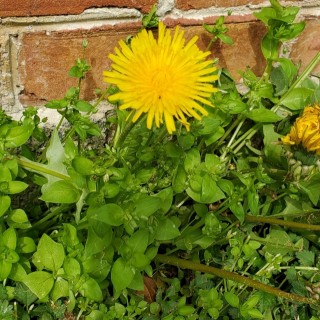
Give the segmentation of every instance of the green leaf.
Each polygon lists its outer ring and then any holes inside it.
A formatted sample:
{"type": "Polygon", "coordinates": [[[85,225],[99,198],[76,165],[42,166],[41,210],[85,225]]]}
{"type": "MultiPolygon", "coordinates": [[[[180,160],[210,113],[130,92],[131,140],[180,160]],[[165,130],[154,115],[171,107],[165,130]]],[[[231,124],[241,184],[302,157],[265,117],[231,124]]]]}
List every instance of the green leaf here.
{"type": "Polygon", "coordinates": [[[282,167],[282,162],[285,160],[282,155],[283,153],[282,147],[278,142],[282,136],[275,132],[274,130],[274,126],[271,124],[267,124],[263,126],[264,141],[263,139],[264,145],[264,152],[266,157],[272,164],[277,165],[281,165],[282,167]]]}
{"type": "Polygon", "coordinates": [[[155,232],[154,236],[156,240],[159,240],[164,241],[173,239],[179,236],[180,232],[178,228],[174,222],[169,218],[164,217],[160,219],[159,218],[159,223],[155,231],[155,232]]]}
{"type": "Polygon", "coordinates": [[[0,190],[3,192],[7,194],[15,194],[20,193],[26,189],[27,189],[28,186],[29,185],[24,182],[20,181],[8,181],[10,182],[5,182],[6,186],[6,190],[0,190]]]}
{"type": "MultiPolygon", "coordinates": [[[[64,249],[62,244],[58,243],[53,240],[47,235],[43,234],[39,241],[37,249],[33,256],[33,263],[38,266],[42,266],[48,270],[52,271],[57,272],[58,270],[63,264],[65,258],[65,254],[64,249]]],[[[37,267],[41,270],[42,268],[37,267]]]]}
{"type": "Polygon", "coordinates": [[[94,165],[93,161],[84,157],[76,156],[72,161],[72,165],[73,167],[79,174],[84,175],[92,175],[94,172],[94,165]]]}
{"type": "Polygon", "coordinates": [[[290,237],[286,232],[282,230],[272,229],[266,238],[266,243],[267,243],[264,248],[265,251],[269,253],[274,255],[279,254],[283,256],[287,254],[296,250],[296,248],[292,242],[291,238],[290,237]]]}
{"type": "Polygon", "coordinates": [[[292,60],[285,58],[279,58],[276,60],[280,65],[280,66],[284,73],[287,79],[289,85],[292,83],[295,78],[297,74],[298,70],[297,66],[292,62],[292,60]]]}
{"type": "Polygon", "coordinates": [[[129,248],[130,248],[132,253],[143,253],[146,251],[148,244],[149,238],[149,234],[148,230],[144,229],[141,229],[137,231],[127,240],[127,244],[129,248]]]}
{"type": "Polygon", "coordinates": [[[25,124],[23,124],[23,125],[10,128],[6,135],[5,141],[5,147],[10,148],[15,148],[25,144],[30,137],[33,131],[34,127],[34,126],[33,122],[29,122],[25,124]]]}
{"type": "Polygon", "coordinates": [[[160,192],[155,195],[162,200],[161,213],[163,214],[167,213],[170,209],[172,205],[173,199],[173,192],[172,188],[167,188],[160,191],[160,192]]]}
{"type": "Polygon", "coordinates": [[[232,201],[229,207],[232,212],[241,223],[243,223],[245,215],[245,213],[241,202],[237,201],[232,201]]]}
{"type": "Polygon", "coordinates": [[[88,102],[83,100],[80,100],[75,104],[75,108],[80,111],[83,112],[91,112],[93,110],[93,106],[89,103],[88,102]]]}
{"type": "Polygon", "coordinates": [[[181,157],[183,155],[183,151],[180,146],[179,146],[175,143],[171,141],[168,141],[164,146],[165,152],[168,157],[177,158],[181,157]]]}
{"type": "Polygon", "coordinates": [[[63,266],[63,268],[65,272],[69,277],[73,277],[75,278],[81,274],[81,268],[80,263],[76,259],[69,256],[67,256],[64,261],[63,266]]]}
{"type": "Polygon", "coordinates": [[[229,196],[233,193],[234,189],[234,183],[233,185],[232,181],[225,179],[219,179],[217,183],[219,187],[224,192],[229,196]]]}
{"type": "Polygon", "coordinates": [[[275,86],[275,94],[276,96],[280,96],[284,94],[288,89],[289,85],[289,81],[287,76],[281,65],[271,70],[270,79],[271,83],[275,86]]]}
{"type": "Polygon", "coordinates": [[[281,120],[282,118],[272,111],[268,109],[264,108],[258,108],[260,109],[255,109],[247,113],[246,116],[250,119],[256,122],[261,122],[265,123],[270,122],[275,122],[281,120]]]}
{"type": "Polygon", "coordinates": [[[130,263],[133,267],[139,269],[137,270],[142,270],[146,268],[150,263],[150,261],[148,257],[142,253],[138,252],[134,252],[136,253],[133,253],[131,258],[130,259],[130,263]]]}
{"type": "Polygon", "coordinates": [[[88,276],[83,275],[80,279],[79,282],[82,283],[82,284],[79,289],[80,293],[85,297],[91,300],[99,302],[102,301],[103,297],[101,289],[98,283],[92,278],[88,276]]]}
{"type": "MultiPolygon", "coordinates": [[[[47,166],[45,167],[66,176],[68,175],[67,170],[65,164],[67,160],[66,158],[64,149],[62,144],[61,144],[57,130],[54,130],[50,139],[49,145],[47,150],[46,155],[48,162],[47,166]]],[[[48,181],[47,184],[43,185],[41,191],[45,192],[47,188],[49,188],[51,184],[55,182],[60,180],[60,178],[54,176],[49,174],[39,173],[46,177],[48,181]]]]}
{"type": "Polygon", "coordinates": [[[2,234],[2,236],[0,233],[0,246],[1,244],[3,245],[10,249],[14,250],[16,249],[17,241],[17,236],[16,232],[14,228],[7,228],[2,234]]]}
{"type": "Polygon", "coordinates": [[[7,195],[0,195],[0,217],[4,215],[6,213],[9,208],[11,204],[11,198],[7,195]]]}
{"type": "Polygon", "coordinates": [[[152,28],[157,26],[158,24],[158,18],[156,13],[157,9],[157,6],[155,5],[153,5],[150,11],[147,15],[144,15],[142,19],[142,23],[145,28],[152,28]]]}
{"type": "Polygon", "coordinates": [[[15,299],[26,306],[27,307],[31,305],[36,299],[37,301],[37,296],[31,292],[31,291],[25,284],[21,283],[17,283],[16,285],[15,292],[15,299]]]}
{"type": "Polygon", "coordinates": [[[47,108],[54,109],[59,109],[67,107],[69,103],[67,100],[63,99],[61,100],[52,100],[45,104],[46,109],[47,108]]]}
{"type": "Polygon", "coordinates": [[[19,239],[18,237],[18,242],[17,249],[19,252],[26,253],[31,253],[35,251],[36,250],[36,246],[35,242],[32,238],[28,237],[20,237],[19,239]]]}
{"type": "Polygon", "coordinates": [[[0,181],[8,181],[6,182],[12,181],[12,177],[11,172],[9,168],[1,164],[0,165],[0,179],[1,179],[0,181]]]}
{"type": "Polygon", "coordinates": [[[83,76],[83,71],[80,66],[76,65],[74,66],[70,69],[68,75],[69,73],[69,76],[77,78],[82,78],[83,76]]]}
{"type": "Polygon", "coordinates": [[[111,280],[115,290],[116,295],[119,295],[121,291],[129,286],[132,281],[134,277],[135,271],[133,271],[132,267],[126,263],[126,261],[121,257],[114,262],[111,272],[111,280]]]}
{"type": "Polygon", "coordinates": [[[19,261],[19,255],[13,250],[9,248],[5,247],[0,247],[1,257],[2,261],[1,259],[0,261],[6,262],[11,264],[15,263],[19,261]]]}
{"type": "Polygon", "coordinates": [[[21,264],[17,263],[13,263],[12,266],[10,273],[8,276],[11,280],[18,282],[23,282],[23,281],[27,275],[27,273],[21,264]]]}
{"type": "Polygon", "coordinates": [[[268,34],[263,38],[261,46],[262,52],[266,60],[267,59],[276,59],[278,56],[279,45],[280,45],[278,40],[273,38],[271,35],[268,34]]]}
{"type": "Polygon", "coordinates": [[[204,117],[201,121],[202,128],[199,131],[200,134],[203,135],[213,134],[218,128],[220,126],[221,122],[219,119],[217,119],[209,117],[204,117]]]}
{"type": "Polygon", "coordinates": [[[285,106],[291,110],[301,110],[310,102],[308,102],[314,91],[314,90],[307,88],[294,88],[288,93],[282,101],[281,99],[281,104],[285,106]]]}
{"type": "Polygon", "coordinates": [[[184,163],[184,169],[188,172],[193,170],[200,165],[201,160],[199,150],[195,148],[193,148],[187,152],[186,157],[184,163]]]}
{"type": "MultiPolygon", "coordinates": [[[[0,260],[0,281],[2,281],[6,279],[9,275],[11,271],[12,267],[12,263],[4,260],[0,260]]],[[[0,249],[1,251],[1,247],[0,249]]]]}
{"type": "Polygon", "coordinates": [[[238,308],[239,306],[239,297],[235,294],[231,292],[226,291],[224,294],[224,298],[225,298],[229,305],[235,308],[238,308]]]}
{"type": "Polygon", "coordinates": [[[219,34],[217,37],[224,43],[228,45],[232,45],[234,42],[232,38],[224,34],[219,34]]]}
{"type": "Polygon", "coordinates": [[[63,226],[62,238],[62,242],[66,248],[68,247],[73,249],[79,245],[80,243],[77,233],[77,229],[72,225],[68,223],[64,223],[63,226]]]}
{"type": "MultiPolygon", "coordinates": [[[[109,273],[111,269],[111,266],[108,260],[102,258],[101,256],[100,258],[97,254],[98,258],[93,257],[95,256],[89,256],[91,257],[87,259],[82,261],[83,273],[87,273],[92,277],[98,282],[100,283],[105,280],[109,273]]],[[[113,253],[112,248],[109,248],[107,252],[109,252],[107,254],[113,253]]],[[[110,260],[107,256],[106,258],[110,260]]],[[[112,260],[112,256],[111,254],[111,258],[112,260]]]]}
{"type": "Polygon", "coordinates": [[[155,196],[142,196],[137,200],[135,202],[135,208],[134,215],[138,216],[139,217],[149,217],[162,207],[162,203],[161,199],[155,196]]]}
{"type": "Polygon", "coordinates": [[[252,215],[258,215],[259,211],[259,196],[256,189],[253,187],[249,189],[247,194],[248,202],[248,206],[252,215]]]}
{"type": "Polygon", "coordinates": [[[24,210],[20,209],[15,209],[11,211],[9,215],[8,214],[7,222],[11,227],[19,229],[27,229],[31,227],[31,225],[28,219],[27,215],[24,210]]]}
{"type": "Polygon", "coordinates": [[[301,264],[301,265],[306,266],[313,267],[315,262],[315,253],[311,251],[304,250],[299,252],[298,253],[297,251],[296,256],[299,260],[301,264]]]}
{"type": "Polygon", "coordinates": [[[202,177],[200,176],[196,176],[192,179],[190,179],[190,186],[186,191],[189,196],[196,201],[200,203],[213,203],[225,198],[224,194],[218,186],[214,179],[210,176],[210,175],[206,174],[202,177]]]}
{"type": "Polygon", "coordinates": [[[316,206],[319,200],[320,195],[319,191],[320,179],[320,173],[318,173],[314,175],[309,180],[305,181],[301,181],[298,186],[302,189],[302,191],[306,193],[308,196],[311,202],[316,206]]]}
{"type": "Polygon", "coordinates": [[[182,165],[178,166],[177,170],[173,178],[172,187],[174,192],[179,193],[181,193],[186,189],[187,185],[187,174],[182,165]]]}
{"type": "Polygon", "coordinates": [[[51,184],[44,190],[40,199],[46,202],[57,203],[75,203],[79,200],[80,196],[80,190],[75,187],[72,183],[64,180],[61,180],[54,182],[51,184]]]}
{"type": "Polygon", "coordinates": [[[293,288],[293,292],[302,296],[306,296],[308,294],[308,290],[306,288],[305,282],[301,281],[301,275],[298,275],[297,272],[294,267],[292,267],[287,270],[285,274],[288,281],[292,286],[293,288]]]}
{"type": "Polygon", "coordinates": [[[205,142],[206,146],[210,146],[211,144],[215,142],[224,135],[225,132],[223,127],[219,126],[216,131],[212,134],[207,136],[205,140],[205,142]]]}
{"type": "Polygon", "coordinates": [[[69,295],[69,284],[67,281],[60,277],[58,277],[55,282],[53,287],[50,293],[50,296],[53,301],[57,301],[59,298],[64,297],[68,297],[69,295]]]}
{"type": "Polygon", "coordinates": [[[88,234],[84,252],[84,256],[87,257],[103,251],[111,244],[113,234],[112,231],[111,227],[107,226],[105,227],[104,228],[104,232],[103,236],[97,235],[97,234],[94,230],[94,228],[90,227],[88,229],[88,234]]]}
{"type": "Polygon", "coordinates": [[[47,272],[41,271],[34,271],[36,272],[29,273],[24,280],[24,282],[29,289],[40,299],[46,298],[49,294],[52,289],[54,284],[54,280],[53,275],[47,272]]]}
{"type": "Polygon", "coordinates": [[[108,225],[113,226],[119,226],[123,224],[125,216],[125,213],[123,209],[118,205],[114,203],[109,203],[99,207],[90,207],[88,210],[88,216],[90,221],[95,221],[94,223],[100,223],[102,222],[108,225]]]}

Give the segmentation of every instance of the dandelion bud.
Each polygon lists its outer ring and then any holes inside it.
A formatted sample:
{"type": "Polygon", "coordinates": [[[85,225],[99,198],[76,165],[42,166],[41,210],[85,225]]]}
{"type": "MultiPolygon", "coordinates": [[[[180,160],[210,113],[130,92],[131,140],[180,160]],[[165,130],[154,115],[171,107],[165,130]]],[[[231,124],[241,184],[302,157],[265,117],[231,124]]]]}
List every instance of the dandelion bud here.
{"type": "Polygon", "coordinates": [[[295,180],[299,180],[301,176],[302,171],[302,167],[301,166],[297,166],[294,170],[293,172],[293,176],[295,180]]]}

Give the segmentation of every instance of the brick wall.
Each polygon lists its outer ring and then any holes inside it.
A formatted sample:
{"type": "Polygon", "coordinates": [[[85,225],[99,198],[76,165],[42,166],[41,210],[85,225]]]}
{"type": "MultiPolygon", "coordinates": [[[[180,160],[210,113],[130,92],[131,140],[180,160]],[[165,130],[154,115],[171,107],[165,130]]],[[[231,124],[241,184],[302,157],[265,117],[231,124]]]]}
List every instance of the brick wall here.
{"type": "MultiPolygon", "coordinates": [[[[260,46],[260,41],[265,32],[264,26],[255,19],[252,12],[270,3],[266,0],[80,0],[0,0],[0,105],[13,113],[18,113],[27,105],[42,105],[47,101],[54,98],[62,98],[69,87],[76,84],[75,80],[68,77],[67,73],[75,59],[83,55],[82,40],[87,39],[89,44],[86,57],[92,67],[84,84],[84,94],[86,99],[94,99],[94,88],[105,86],[102,80],[102,71],[109,67],[107,56],[120,39],[136,33],[141,25],[142,15],[150,10],[153,4],[157,3],[159,17],[170,27],[181,23],[188,38],[196,34],[199,36],[198,44],[203,50],[207,45],[211,37],[202,29],[202,23],[213,23],[218,16],[225,15],[232,9],[232,15],[226,18],[229,29],[229,34],[235,41],[233,46],[217,44],[213,47],[213,55],[219,58],[220,65],[228,68],[236,79],[239,80],[239,70],[243,70],[249,65],[257,74],[261,73],[264,67],[260,46]]],[[[301,37],[288,48],[289,53],[296,62],[302,61],[302,69],[320,49],[320,0],[296,0],[294,1],[283,1],[284,4],[293,4],[302,7],[300,17],[307,21],[306,29],[301,37]]],[[[319,66],[315,73],[320,74],[319,66]]]]}

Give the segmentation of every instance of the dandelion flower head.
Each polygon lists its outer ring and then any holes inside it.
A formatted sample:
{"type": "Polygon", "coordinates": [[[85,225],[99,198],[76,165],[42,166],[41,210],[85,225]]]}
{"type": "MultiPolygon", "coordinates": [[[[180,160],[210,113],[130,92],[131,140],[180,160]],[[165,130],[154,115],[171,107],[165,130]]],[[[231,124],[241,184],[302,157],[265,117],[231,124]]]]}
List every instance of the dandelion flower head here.
{"type": "Polygon", "coordinates": [[[134,123],[143,113],[147,113],[147,126],[150,130],[154,121],[158,128],[164,121],[170,135],[176,130],[174,118],[179,121],[189,130],[189,124],[186,117],[192,117],[201,120],[199,113],[203,115],[208,114],[203,105],[212,106],[210,95],[218,90],[210,84],[217,79],[216,68],[211,61],[205,59],[211,52],[203,52],[196,46],[197,36],[193,37],[189,42],[185,44],[184,33],[176,26],[173,36],[160,21],[157,40],[151,31],[143,30],[132,38],[129,46],[123,41],[119,41],[119,47],[115,48],[115,53],[108,55],[112,62],[111,71],[104,71],[104,81],[117,86],[120,91],[108,97],[111,102],[120,101],[120,109],[127,109],[135,111],[132,119],[134,123]]]}
{"type": "Polygon", "coordinates": [[[320,155],[320,108],[317,104],[313,106],[307,106],[304,110],[301,116],[297,118],[289,133],[281,139],[284,144],[295,145],[302,145],[307,151],[314,152],[318,155],[320,155]]]}

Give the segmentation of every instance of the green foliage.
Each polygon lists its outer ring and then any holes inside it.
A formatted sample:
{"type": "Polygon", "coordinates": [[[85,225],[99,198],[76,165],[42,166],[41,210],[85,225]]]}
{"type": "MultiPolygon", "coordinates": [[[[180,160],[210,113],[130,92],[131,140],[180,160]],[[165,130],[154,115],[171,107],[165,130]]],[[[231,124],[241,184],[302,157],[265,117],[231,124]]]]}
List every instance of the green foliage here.
{"type": "MultiPolygon", "coordinates": [[[[298,67],[281,53],[281,45],[297,36],[304,30],[304,22],[296,22],[298,7],[282,7],[277,0],[270,0],[271,5],[254,14],[268,28],[261,49],[266,61],[266,68],[261,78],[248,69],[241,73],[246,89],[241,94],[229,73],[223,69],[216,85],[221,89],[210,98],[216,108],[207,108],[208,114],[202,121],[194,120],[189,131],[179,126],[176,134],[168,136],[163,128],[147,129],[143,121],[131,124],[129,112],[117,108],[99,125],[91,119],[101,101],[118,89],[112,87],[100,92],[100,96],[94,104],[81,99],[81,83],[90,67],[84,58],[78,59],[68,73],[78,81],[78,85],[69,89],[62,99],[49,101],[46,105],[61,115],[61,121],[48,138],[43,129],[46,119],[40,119],[35,108],[27,108],[19,121],[11,119],[4,111],[0,111],[0,281],[0,319],[144,319],[148,320],[165,319],[242,319],[320,319],[320,310],[314,302],[319,301],[319,190],[320,177],[319,156],[298,148],[285,146],[279,141],[290,129],[290,125],[308,103],[319,103],[320,86],[308,77],[319,55],[302,74],[298,74],[298,67]],[[199,262],[208,268],[203,274],[192,268],[184,269],[162,264],[157,259],[157,253],[176,255],[185,261],[199,262]],[[217,277],[209,273],[210,266],[229,272],[231,277],[217,277]],[[251,288],[246,278],[257,280],[260,285],[259,290],[251,288]],[[281,295],[282,291],[296,295],[290,300],[281,295]],[[60,129],[63,122],[68,122],[67,129],[60,129]]],[[[234,43],[227,33],[223,17],[219,17],[213,26],[203,25],[212,36],[209,46],[218,39],[227,44],[234,43]]],[[[152,28],[158,24],[155,5],[143,19],[143,27],[152,28]]]]}

